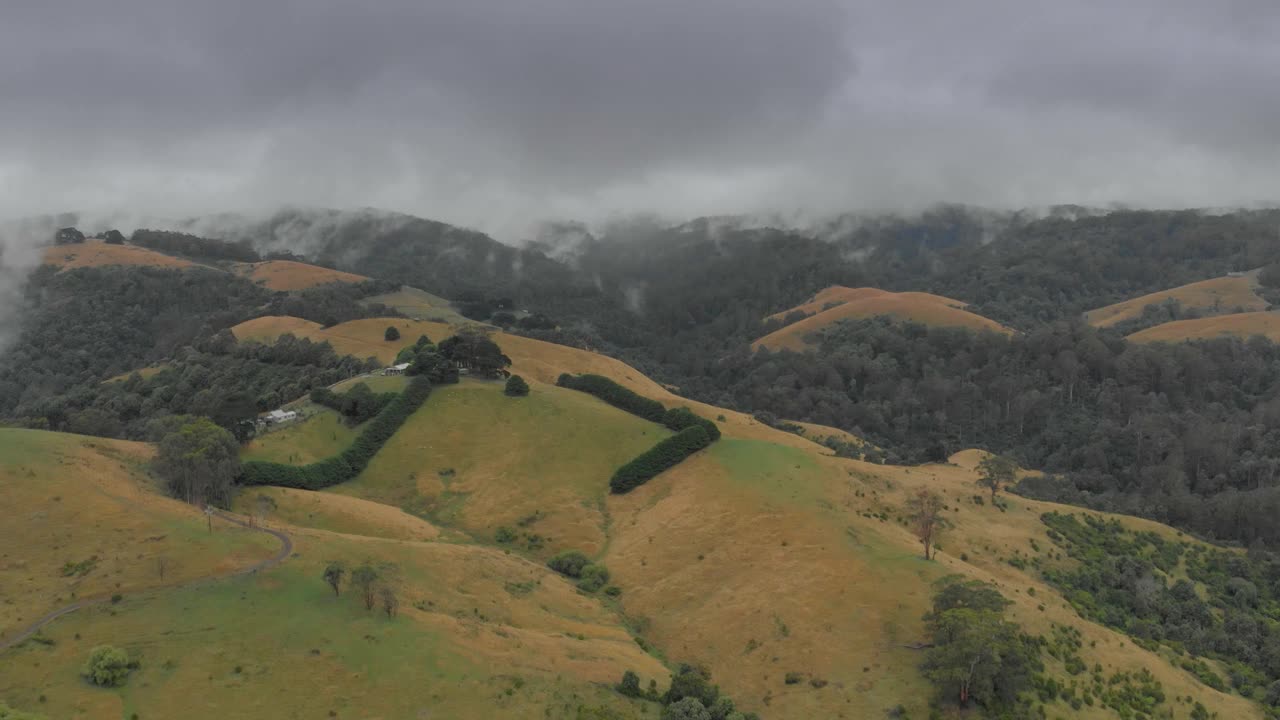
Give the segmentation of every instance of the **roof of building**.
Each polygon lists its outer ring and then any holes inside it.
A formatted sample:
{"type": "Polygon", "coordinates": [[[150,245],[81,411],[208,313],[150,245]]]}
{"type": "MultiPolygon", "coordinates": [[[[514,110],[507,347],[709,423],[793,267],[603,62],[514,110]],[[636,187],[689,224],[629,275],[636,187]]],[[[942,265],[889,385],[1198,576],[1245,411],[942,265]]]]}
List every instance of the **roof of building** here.
{"type": "Polygon", "coordinates": [[[394,369],[402,371],[407,369],[411,363],[402,363],[391,366],[394,369]]]}

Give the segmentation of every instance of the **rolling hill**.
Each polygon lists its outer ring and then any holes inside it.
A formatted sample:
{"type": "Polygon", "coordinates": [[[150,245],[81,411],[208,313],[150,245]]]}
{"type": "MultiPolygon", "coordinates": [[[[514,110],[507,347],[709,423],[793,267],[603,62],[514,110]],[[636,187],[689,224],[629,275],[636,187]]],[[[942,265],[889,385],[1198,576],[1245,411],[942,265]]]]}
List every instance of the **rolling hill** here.
{"type": "Polygon", "coordinates": [[[1174,342],[1229,337],[1247,338],[1256,335],[1262,335],[1273,341],[1280,341],[1280,312],[1256,311],[1169,322],[1145,329],[1128,336],[1129,340],[1142,343],[1153,342],[1174,342]]]}
{"type": "Polygon", "coordinates": [[[791,313],[802,312],[811,316],[787,325],[755,341],[753,348],[764,347],[775,351],[783,349],[802,351],[811,345],[807,338],[840,321],[884,316],[934,326],[962,327],[977,330],[989,330],[1006,334],[1012,331],[996,322],[964,309],[966,304],[956,300],[921,292],[895,293],[874,288],[851,288],[840,286],[833,286],[824,289],[807,302],[782,312],[769,316],[766,320],[782,320],[791,313]]]}
{"type": "Polygon", "coordinates": [[[238,264],[233,267],[233,271],[271,290],[284,291],[295,291],[332,283],[357,283],[370,280],[364,276],[300,262],[283,260],[271,260],[262,262],[238,264]]]}
{"type": "Polygon", "coordinates": [[[1145,295],[1091,311],[1085,314],[1086,321],[1096,327],[1111,327],[1119,323],[1140,317],[1144,307],[1172,300],[1179,302],[1185,309],[1193,309],[1217,315],[1222,314],[1265,310],[1268,304],[1254,292],[1257,285],[1257,271],[1244,274],[1215,278],[1145,295]]]}
{"type": "Polygon", "coordinates": [[[108,244],[99,240],[89,239],[82,243],[51,246],[45,249],[43,263],[65,270],[82,267],[125,266],[143,266],[177,268],[190,267],[195,264],[187,260],[142,247],[126,244],[120,245],[108,244]]]}
{"type": "MultiPolygon", "coordinates": [[[[504,398],[498,383],[472,380],[439,389],[357,480],[322,493],[388,505],[475,541],[488,542],[499,525],[519,530],[516,551],[538,558],[562,549],[582,549],[607,564],[622,592],[618,606],[632,629],[670,660],[702,662],[742,707],[773,717],[875,717],[903,702],[913,716],[923,712],[928,689],[917,669],[921,653],[910,647],[921,635],[933,581],[951,572],[996,583],[1015,604],[1012,613],[1030,632],[1048,634],[1056,624],[1074,627],[1082,633],[1085,661],[1112,671],[1149,668],[1169,696],[1193,695],[1225,717],[1258,717],[1258,710],[1246,700],[1207,689],[1188,673],[1113,631],[1085,620],[1037,574],[1006,561],[1019,556],[1053,560],[1041,513],[1072,508],[1011,497],[1006,511],[973,503],[978,452],[959,453],[945,464],[900,468],[838,458],[804,438],[764,426],[748,416],[679,399],[631,367],[591,353],[495,332],[495,339],[534,388],[529,399],[504,398]],[[644,423],[589,397],[549,385],[559,372],[598,372],[668,405],[683,403],[721,422],[724,439],[626,496],[607,495],[604,489],[613,449],[630,441],[642,446],[644,423]],[[945,496],[953,526],[936,563],[920,560],[916,540],[899,519],[906,497],[919,488],[932,488],[945,496]],[[525,535],[539,535],[542,545],[529,547],[525,535]]],[[[338,510],[307,510],[310,492],[287,492],[276,513],[295,522],[357,527],[338,510]]],[[[389,319],[337,325],[338,337],[386,352],[379,337],[389,319]]],[[[450,329],[436,324],[401,321],[402,345],[423,332],[438,340],[450,329]]],[[[1174,539],[1172,529],[1123,516],[1120,523],[1174,539]]],[[[1115,717],[1103,709],[1083,708],[1070,717],[1115,717]]],[[[1050,670],[1069,676],[1053,659],[1050,670]]]]}

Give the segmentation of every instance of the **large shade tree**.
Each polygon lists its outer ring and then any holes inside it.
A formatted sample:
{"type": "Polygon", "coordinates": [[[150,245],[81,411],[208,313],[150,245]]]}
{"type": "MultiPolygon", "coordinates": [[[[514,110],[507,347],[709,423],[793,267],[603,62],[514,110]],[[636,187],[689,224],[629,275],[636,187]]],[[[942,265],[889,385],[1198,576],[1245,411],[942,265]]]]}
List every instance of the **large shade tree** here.
{"type": "Polygon", "coordinates": [[[239,474],[238,443],[231,433],[206,418],[195,418],[176,428],[161,439],[155,467],[171,495],[192,504],[211,504],[223,506],[229,504],[234,479],[239,474]]]}

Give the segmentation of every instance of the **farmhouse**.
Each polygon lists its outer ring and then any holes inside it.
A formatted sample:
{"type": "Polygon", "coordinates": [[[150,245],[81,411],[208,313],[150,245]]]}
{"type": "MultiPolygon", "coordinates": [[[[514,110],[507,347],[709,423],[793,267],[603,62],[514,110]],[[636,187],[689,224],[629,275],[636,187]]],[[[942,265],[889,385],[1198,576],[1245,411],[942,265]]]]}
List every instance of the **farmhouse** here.
{"type": "Polygon", "coordinates": [[[299,414],[295,411],[285,411],[278,409],[271,411],[265,415],[264,419],[266,423],[277,424],[287,422],[296,419],[299,414]]]}
{"type": "Polygon", "coordinates": [[[403,375],[411,363],[401,363],[385,368],[383,371],[383,375],[403,375]]]}

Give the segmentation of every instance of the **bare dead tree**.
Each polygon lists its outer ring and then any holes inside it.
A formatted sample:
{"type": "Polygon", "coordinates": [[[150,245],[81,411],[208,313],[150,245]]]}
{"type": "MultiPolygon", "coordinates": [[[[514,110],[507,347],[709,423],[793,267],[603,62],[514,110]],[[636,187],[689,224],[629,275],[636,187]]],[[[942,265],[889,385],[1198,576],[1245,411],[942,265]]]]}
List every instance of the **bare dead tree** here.
{"type": "Polygon", "coordinates": [[[393,589],[390,586],[384,585],[379,589],[379,597],[382,608],[389,620],[396,615],[399,605],[398,599],[393,589]]]}
{"type": "Polygon", "coordinates": [[[912,525],[913,531],[922,543],[924,550],[924,557],[927,561],[932,558],[932,547],[936,542],[937,536],[947,523],[946,518],[942,515],[944,507],[943,499],[936,493],[927,489],[922,489],[907,500],[907,508],[912,525]]]}

